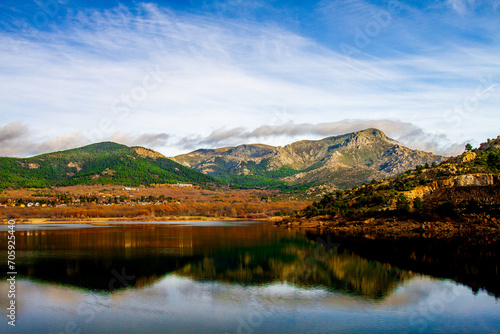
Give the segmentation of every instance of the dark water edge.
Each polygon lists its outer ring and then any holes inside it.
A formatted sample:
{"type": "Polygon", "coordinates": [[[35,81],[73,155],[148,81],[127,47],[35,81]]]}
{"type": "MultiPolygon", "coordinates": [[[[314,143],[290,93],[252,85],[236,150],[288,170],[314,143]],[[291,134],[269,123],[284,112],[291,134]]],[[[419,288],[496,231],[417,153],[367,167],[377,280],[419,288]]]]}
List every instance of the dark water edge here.
{"type": "Polygon", "coordinates": [[[383,263],[387,263],[393,266],[404,270],[408,270],[437,278],[448,279],[470,287],[474,293],[483,290],[495,297],[500,298],[500,242],[491,242],[474,238],[459,237],[446,239],[442,238],[437,239],[427,238],[369,239],[359,236],[349,236],[339,233],[327,233],[306,231],[307,239],[313,240],[327,247],[330,243],[342,250],[348,250],[366,259],[383,263]]]}

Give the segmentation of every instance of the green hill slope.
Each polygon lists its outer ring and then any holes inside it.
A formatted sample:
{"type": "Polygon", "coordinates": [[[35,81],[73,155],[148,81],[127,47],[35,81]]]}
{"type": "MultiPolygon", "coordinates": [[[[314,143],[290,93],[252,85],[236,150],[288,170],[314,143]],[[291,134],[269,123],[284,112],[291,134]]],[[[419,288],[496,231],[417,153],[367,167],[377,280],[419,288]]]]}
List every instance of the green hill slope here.
{"type": "Polygon", "coordinates": [[[156,152],[141,147],[130,147],[110,142],[103,142],[69,150],[45,154],[29,158],[0,158],[0,188],[39,187],[76,185],[81,184],[103,184],[144,185],[156,183],[175,183],[180,182],[199,183],[216,182],[213,178],[178,164],[156,152]]]}

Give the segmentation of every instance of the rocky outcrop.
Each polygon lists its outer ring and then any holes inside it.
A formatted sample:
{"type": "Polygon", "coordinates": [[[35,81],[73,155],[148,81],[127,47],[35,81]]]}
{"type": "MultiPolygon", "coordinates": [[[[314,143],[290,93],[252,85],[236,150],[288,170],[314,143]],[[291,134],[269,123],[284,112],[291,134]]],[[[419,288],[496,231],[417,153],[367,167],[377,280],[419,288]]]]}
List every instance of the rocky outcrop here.
{"type": "Polygon", "coordinates": [[[142,147],[133,147],[132,149],[140,156],[146,158],[150,158],[154,160],[158,159],[159,158],[165,158],[165,156],[160,153],[153,150],[142,147]]]}
{"type": "Polygon", "coordinates": [[[465,175],[459,175],[451,177],[446,179],[433,181],[431,184],[423,186],[418,186],[413,190],[404,192],[407,198],[412,200],[418,197],[423,198],[429,195],[435,191],[442,188],[467,187],[483,187],[496,185],[500,184],[499,177],[497,174],[467,174],[465,175]]]}
{"type": "Polygon", "coordinates": [[[66,165],[71,168],[76,168],[77,172],[81,171],[82,170],[81,166],[77,163],[73,162],[71,162],[66,165]]]}
{"type": "Polygon", "coordinates": [[[452,185],[456,187],[471,186],[488,186],[493,185],[498,182],[498,175],[492,174],[470,174],[466,175],[460,175],[456,176],[451,179],[452,185]]]}
{"type": "Polygon", "coordinates": [[[477,158],[477,154],[474,152],[466,152],[462,154],[462,155],[450,158],[446,163],[455,164],[465,163],[473,161],[477,158]]]}
{"type": "Polygon", "coordinates": [[[499,136],[495,139],[488,139],[487,142],[481,144],[479,148],[472,151],[480,152],[491,151],[500,150],[500,136],[499,136]]]}

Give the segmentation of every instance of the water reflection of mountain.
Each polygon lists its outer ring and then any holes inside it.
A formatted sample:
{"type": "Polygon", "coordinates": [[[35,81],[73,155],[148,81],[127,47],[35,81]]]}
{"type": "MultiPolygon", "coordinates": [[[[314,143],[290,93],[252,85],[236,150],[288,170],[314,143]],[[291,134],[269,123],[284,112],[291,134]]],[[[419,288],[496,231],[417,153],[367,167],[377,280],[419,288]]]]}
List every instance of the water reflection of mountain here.
{"type": "Polygon", "coordinates": [[[206,280],[251,285],[278,282],[288,282],[303,287],[321,286],[333,291],[349,293],[374,298],[378,298],[388,295],[397,285],[412,276],[407,272],[372,261],[368,261],[356,255],[332,253],[323,261],[308,257],[309,251],[291,244],[281,244],[267,249],[252,248],[227,249],[212,256],[186,256],[180,257],[158,254],[145,254],[127,259],[119,258],[113,259],[112,263],[105,260],[83,258],[79,259],[37,258],[29,264],[20,266],[20,272],[25,272],[27,277],[36,280],[74,286],[88,289],[105,291],[128,286],[139,287],[153,283],[170,273],[191,278],[195,280],[206,280]],[[275,249],[281,246],[286,253],[277,254],[275,249]],[[120,282],[120,276],[125,277],[124,282],[120,282]]]}
{"type": "Polygon", "coordinates": [[[438,278],[450,279],[470,287],[474,292],[484,290],[496,297],[500,297],[500,244],[488,242],[488,240],[471,240],[467,238],[443,239],[439,240],[423,238],[419,239],[373,240],[350,236],[345,236],[308,233],[307,237],[311,240],[328,240],[333,243],[339,243],[343,249],[348,249],[366,259],[372,261],[390,264],[404,270],[420,273],[438,278]]]}
{"type": "Polygon", "coordinates": [[[409,272],[400,270],[389,265],[367,260],[347,251],[338,252],[335,248],[326,253],[322,246],[302,239],[283,239],[272,245],[263,247],[243,247],[221,250],[212,255],[196,261],[192,261],[174,272],[178,275],[187,276],[196,280],[214,280],[222,282],[245,284],[257,284],[277,282],[287,282],[302,287],[322,287],[334,292],[341,292],[375,298],[380,298],[386,296],[399,284],[412,276],[409,272]]]}
{"type": "MultiPolygon", "coordinates": [[[[132,226],[97,228],[73,230],[46,230],[17,232],[18,272],[29,279],[107,292],[110,288],[139,287],[152,284],[168,274],[174,274],[201,281],[206,280],[247,285],[288,282],[300,287],[320,286],[331,291],[353,294],[375,299],[385,297],[415,272],[442,277],[454,278],[474,289],[483,288],[490,292],[498,293],[498,249],[471,248],[449,244],[422,248],[425,243],[399,243],[377,240],[334,239],[342,245],[326,252],[322,242],[315,242],[317,236],[274,228],[267,224],[256,224],[252,226],[207,227],[193,226],[184,227],[132,226]],[[120,273],[124,273],[129,277],[120,281],[120,273]]],[[[4,243],[6,234],[0,233],[0,242],[4,243]]]]}
{"type": "Polygon", "coordinates": [[[288,282],[301,287],[320,286],[330,290],[376,298],[385,296],[400,283],[410,277],[410,273],[372,261],[368,261],[354,254],[333,249],[327,253],[321,245],[306,239],[303,235],[282,230],[261,224],[250,227],[177,227],[173,228],[141,227],[99,228],[80,230],[63,230],[18,232],[18,271],[30,279],[101,291],[128,286],[143,286],[154,282],[171,273],[199,280],[206,280],[251,285],[279,282],[288,282]],[[123,282],[118,277],[122,271],[129,277],[123,282]]]}

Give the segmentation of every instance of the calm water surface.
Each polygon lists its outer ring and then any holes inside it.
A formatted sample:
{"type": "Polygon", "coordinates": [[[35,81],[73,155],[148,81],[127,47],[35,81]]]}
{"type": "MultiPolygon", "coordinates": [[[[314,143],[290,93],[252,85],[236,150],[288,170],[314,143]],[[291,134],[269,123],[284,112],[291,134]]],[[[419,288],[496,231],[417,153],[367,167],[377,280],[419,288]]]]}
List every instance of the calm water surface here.
{"type": "MultiPolygon", "coordinates": [[[[418,240],[387,241],[346,238],[336,235],[320,235],[278,228],[266,223],[238,222],[184,222],[163,224],[70,225],[17,226],[17,319],[15,328],[7,325],[6,309],[8,288],[4,268],[0,289],[0,333],[363,333],[500,333],[500,256],[499,245],[463,240],[442,241],[418,240]]],[[[0,232],[1,262],[6,263],[6,233],[4,228],[0,232]]]]}

